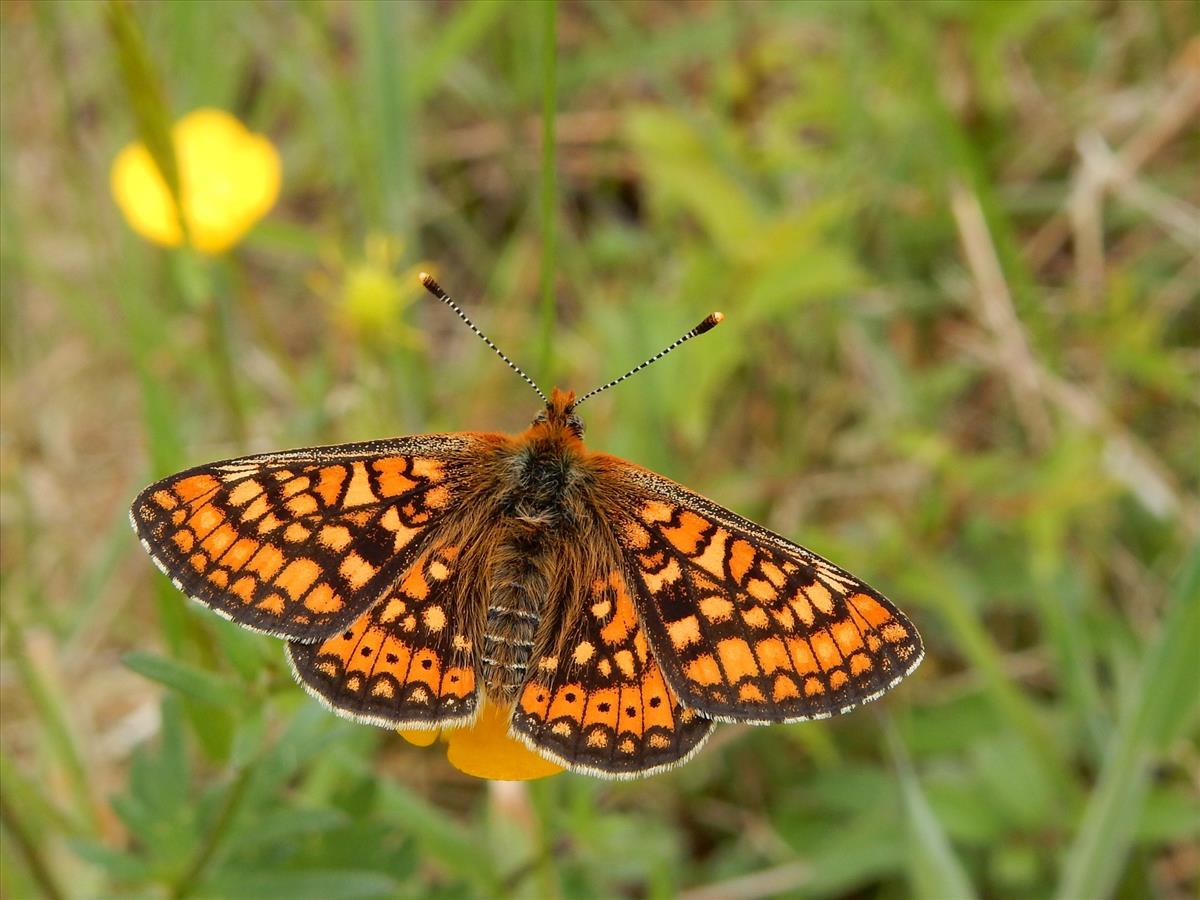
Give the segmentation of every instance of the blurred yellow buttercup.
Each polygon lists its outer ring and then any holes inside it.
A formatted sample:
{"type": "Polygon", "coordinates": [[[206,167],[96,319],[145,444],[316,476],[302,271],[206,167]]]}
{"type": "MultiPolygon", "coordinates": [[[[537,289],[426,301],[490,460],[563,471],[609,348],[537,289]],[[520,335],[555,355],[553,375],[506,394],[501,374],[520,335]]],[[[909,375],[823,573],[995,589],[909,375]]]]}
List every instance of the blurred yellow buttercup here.
{"type": "Polygon", "coordinates": [[[440,732],[427,730],[400,730],[401,736],[416,746],[430,746],[440,736],[448,744],[447,759],[456,768],[466,774],[483,779],[520,781],[537,779],[560,773],[563,768],[536,754],[519,741],[508,736],[509,712],[493,705],[485,704],[474,725],[464,728],[444,729],[440,732]]]}
{"type": "MultiPolygon", "coordinates": [[[[237,243],[273,206],[280,191],[281,167],[278,151],[266,137],[254,134],[232,115],[217,109],[203,108],[186,115],[171,129],[180,176],[181,200],[192,245],[202,253],[219,254],[237,243]]],[[[117,204],[132,228],[146,239],[167,246],[178,246],[183,243],[183,235],[171,196],[162,176],[145,146],[138,142],[124,147],[114,160],[110,177],[112,191],[117,204]]]]}

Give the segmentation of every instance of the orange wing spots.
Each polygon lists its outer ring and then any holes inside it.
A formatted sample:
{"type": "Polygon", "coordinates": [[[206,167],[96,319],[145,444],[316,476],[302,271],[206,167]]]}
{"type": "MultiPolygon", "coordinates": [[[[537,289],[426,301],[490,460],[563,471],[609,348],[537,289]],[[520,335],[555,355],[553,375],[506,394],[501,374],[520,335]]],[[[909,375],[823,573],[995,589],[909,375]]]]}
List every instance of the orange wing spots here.
{"type": "Polygon", "coordinates": [[[403,600],[397,597],[393,596],[386,601],[381,610],[377,615],[377,620],[382,624],[390,624],[406,613],[407,609],[407,603],[403,600]]]}
{"type": "Polygon", "coordinates": [[[673,517],[676,507],[660,501],[649,501],[644,504],[641,510],[641,517],[646,524],[654,524],[664,522],[669,522],[673,517]]]}
{"type": "Polygon", "coordinates": [[[680,518],[680,524],[676,527],[665,527],[660,531],[680,553],[690,556],[699,551],[703,537],[703,533],[709,526],[708,522],[695,514],[690,512],[683,512],[680,518]]]}
{"type": "Polygon", "coordinates": [[[311,494],[304,493],[298,495],[287,501],[285,505],[288,511],[294,516],[299,517],[310,515],[314,513],[320,508],[316,497],[311,494]]]}
{"type": "Polygon", "coordinates": [[[776,636],[758,642],[755,646],[755,651],[764,674],[769,674],[778,669],[792,669],[792,664],[790,656],[782,640],[776,636]]]}
{"type": "Polygon", "coordinates": [[[335,526],[326,525],[321,528],[318,537],[319,543],[330,550],[337,552],[345,548],[351,542],[351,535],[349,530],[342,526],[335,526]]]}
{"type": "Polygon", "coordinates": [[[359,555],[352,551],[345,556],[339,567],[339,573],[346,582],[352,589],[357,590],[364,586],[379,570],[369,563],[359,555]]]}
{"type": "Polygon", "coordinates": [[[765,629],[771,626],[771,621],[763,607],[756,605],[742,611],[742,617],[744,622],[751,627],[758,629],[765,629]]]}
{"type": "Polygon", "coordinates": [[[384,497],[394,497],[404,493],[416,487],[418,482],[406,477],[409,470],[408,459],[401,457],[378,460],[371,465],[377,474],[380,494],[384,497]]]}
{"type": "Polygon", "coordinates": [[[820,670],[812,651],[807,642],[802,636],[795,638],[788,638],[786,642],[796,671],[801,674],[816,672],[820,670]]]}
{"type": "Polygon", "coordinates": [[[257,530],[259,534],[266,534],[280,527],[284,522],[273,513],[269,513],[258,522],[257,530]]]}
{"type": "Polygon", "coordinates": [[[435,633],[440,631],[446,626],[447,618],[445,611],[440,606],[434,605],[426,608],[422,615],[422,619],[425,626],[429,631],[435,633]]]}
{"type": "Polygon", "coordinates": [[[804,590],[809,600],[815,608],[827,615],[833,614],[834,607],[833,602],[833,598],[830,592],[824,585],[819,582],[815,582],[806,586],[804,590]]]}
{"type": "Polygon", "coordinates": [[[273,544],[265,543],[259,547],[257,552],[246,566],[247,570],[258,573],[264,581],[270,581],[282,567],[284,559],[282,553],[273,544]]]}
{"type": "Polygon", "coordinates": [[[620,674],[626,678],[631,679],[635,676],[635,671],[634,658],[632,652],[628,650],[620,650],[613,654],[613,659],[620,674]]]}
{"type": "Polygon", "coordinates": [[[189,553],[195,544],[195,539],[191,530],[179,530],[172,534],[171,540],[179,549],[182,553],[189,553]]]}
{"type": "Polygon", "coordinates": [[[825,690],[824,686],[820,680],[813,675],[805,679],[804,686],[804,692],[806,696],[813,696],[823,694],[825,690]]]}
{"type": "Polygon", "coordinates": [[[651,595],[659,593],[664,585],[673,584],[681,578],[681,570],[678,561],[672,558],[669,563],[658,572],[649,572],[641,570],[640,575],[651,595]]]}
{"type": "Polygon", "coordinates": [[[693,562],[701,568],[719,578],[724,578],[724,561],[729,535],[724,529],[717,529],[700,555],[693,558],[693,562]]]}
{"type": "Polygon", "coordinates": [[[251,602],[257,582],[253,577],[249,575],[241,577],[234,582],[230,589],[230,591],[244,602],[247,603],[251,602]]]}
{"type": "Polygon", "coordinates": [[[171,510],[176,508],[179,502],[171,492],[166,490],[158,490],[153,493],[152,498],[155,503],[161,508],[165,510],[171,510]]]}
{"type": "Polygon", "coordinates": [[[401,592],[405,595],[417,600],[423,600],[429,595],[430,587],[420,570],[419,566],[414,565],[402,583],[401,592]]]}
{"type": "Polygon", "coordinates": [[[595,648],[593,644],[587,641],[583,641],[577,645],[572,653],[572,658],[576,665],[582,665],[588,662],[595,654],[595,648]]]}
{"type": "Polygon", "coordinates": [[[294,543],[301,543],[307,540],[311,536],[312,532],[308,529],[298,523],[292,523],[285,528],[284,536],[287,541],[294,543]]]}
{"type": "Polygon", "coordinates": [[[224,555],[221,564],[234,571],[240,570],[260,546],[260,542],[244,538],[235,543],[224,555]]]}
{"type": "Polygon", "coordinates": [[[751,648],[745,640],[738,638],[730,638],[720,641],[717,647],[722,666],[729,681],[735,685],[743,676],[758,676],[760,672],[751,648]]]}
{"type": "Polygon", "coordinates": [[[738,700],[744,702],[765,702],[765,698],[760,689],[754,683],[748,682],[739,687],[738,692],[738,700]]]}
{"type": "Polygon", "coordinates": [[[667,625],[668,634],[675,650],[681,650],[692,644],[700,642],[701,634],[698,619],[694,616],[690,616],[667,625]]]}
{"type": "Polygon", "coordinates": [[[736,539],[730,549],[729,570],[733,580],[736,584],[741,584],[746,574],[754,563],[755,555],[754,548],[744,540],[736,539]]]}
{"type": "Polygon", "coordinates": [[[426,457],[415,457],[411,459],[410,472],[415,476],[435,483],[443,480],[444,476],[443,472],[444,466],[440,460],[426,457]]]}
{"type": "Polygon", "coordinates": [[[309,489],[311,485],[311,479],[304,474],[293,479],[285,484],[281,493],[284,498],[289,498],[309,489]]]}
{"type": "Polygon", "coordinates": [[[861,593],[855,593],[847,599],[851,610],[869,626],[876,628],[893,619],[893,615],[871,596],[861,593]]]}
{"type": "Polygon", "coordinates": [[[316,488],[316,491],[326,507],[332,507],[336,505],[340,494],[342,485],[346,478],[346,467],[338,465],[321,468],[316,488]]]}
{"type": "Polygon", "coordinates": [[[715,658],[707,653],[697,657],[685,666],[685,675],[691,681],[697,684],[705,686],[715,685],[722,682],[721,673],[715,658]]]}
{"type": "Polygon", "coordinates": [[[640,524],[632,520],[629,520],[621,526],[621,532],[624,539],[628,545],[636,549],[644,549],[649,546],[650,536],[648,531],[640,524]]]}
{"type": "Polygon", "coordinates": [[[208,573],[207,578],[209,582],[219,588],[225,588],[228,584],[228,573],[222,569],[216,569],[208,573]]]}
{"type": "Polygon", "coordinates": [[[173,489],[176,494],[185,504],[189,504],[198,498],[212,493],[218,490],[221,485],[217,478],[209,474],[198,474],[180,480],[173,485],[173,489]]]}
{"type": "Polygon", "coordinates": [[[379,499],[371,488],[370,479],[365,466],[362,462],[354,462],[351,468],[350,482],[346,489],[342,503],[344,507],[352,507],[377,503],[379,499]]]}
{"type": "Polygon", "coordinates": [[[774,601],[778,599],[777,591],[767,581],[760,579],[751,579],[746,585],[746,590],[749,594],[757,599],[765,602],[774,601]]]}
{"type": "Polygon", "coordinates": [[[779,567],[767,560],[762,560],[760,563],[760,569],[771,583],[773,587],[777,589],[782,587],[786,580],[784,574],[779,567]]]}
{"type": "Polygon", "coordinates": [[[307,558],[302,558],[290,562],[277,577],[275,583],[281,588],[294,600],[298,600],[312,585],[320,574],[320,569],[316,562],[307,558]]]}
{"type": "Polygon", "coordinates": [[[205,504],[198,509],[189,520],[189,524],[197,536],[206,535],[224,520],[224,516],[210,504],[205,504]]]}
{"type": "Polygon", "coordinates": [[[239,485],[233,488],[229,493],[229,504],[235,506],[244,506],[263,492],[263,486],[253,479],[248,479],[245,481],[241,481],[239,485]]]}
{"type": "Polygon", "coordinates": [[[843,657],[847,658],[855,651],[864,645],[858,629],[851,620],[845,619],[832,626],[831,631],[843,657]]]}
{"type": "Polygon", "coordinates": [[[806,627],[811,627],[815,620],[815,614],[812,606],[803,592],[800,592],[791,599],[790,604],[796,614],[806,627]]]}
{"type": "Polygon", "coordinates": [[[197,552],[188,558],[188,562],[197,573],[202,573],[208,565],[209,559],[206,554],[197,552]]]}
{"type": "Polygon", "coordinates": [[[566,685],[555,692],[548,711],[548,718],[552,720],[565,717],[577,722],[581,719],[584,700],[586,693],[582,686],[576,682],[566,685]]]}
{"type": "Polygon", "coordinates": [[[822,669],[829,669],[836,665],[840,659],[836,645],[830,635],[824,631],[818,631],[809,638],[822,669]]]}
{"type": "Polygon", "coordinates": [[[430,562],[428,570],[428,575],[436,581],[444,581],[449,575],[450,571],[446,564],[439,560],[435,559],[430,562]]]}
{"type": "Polygon", "coordinates": [[[601,640],[610,645],[617,645],[625,641],[631,632],[637,625],[636,614],[631,601],[622,584],[615,589],[616,595],[616,606],[612,617],[600,632],[601,640]]]}
{"type": "Polygon", "coordinates": [[[221,556],[237,539],[237,532],[233,527],[227,524],[223,524],[212,530],[202,542],[204,549],[215,559],[221,556]]]}
{"type": "Polygon", "coordinates": [[[285,601],[283,597],[276,593],[272,593],[265,598],[258,604],[258,608],[262,609],[275,615],[281,615],[283,612],[285,601]]]}
{"type": "Polygon", "coordinates": [[[839,668],[832,671],[829,676],[829,683],[832,690],[839,690],[849,682],[849,678],[843,669],[839,668]]]}
{"type": "Polygon", "coordinates": [[[241,512],[240,516],[241,522],[248,522],[258,520],[268,512],[270,508],[269,501],[265,494],[260,494],[241,512]]]}
{"type": "Polygon", "coordinates": [[[343,602],[327,583],[322,582],[310,591],[304,599],[304,606],[314,613],[319,615],[335,613],[341,610],[343,606],[343,602]]]}
{"type": "Polygon", "coordinates": [[[427,491],[424,496],[424,504],[431,509],[443,509],[448,503],[451,495],[449,489],[444,486],[438,486],[427,491]]]}
{"type": "Polygon", "coordinates": [[[849,660],[852,675],[857,676],[870,670],[873,666],[871,659],[866,653],[858,652],[852,655],[849,660]]]}
{"type": "Polygon", "coordinates": [[[723,621],[731,617],[734,608],[732,602],[723,596],[711,596],[703,598],[698,604],[700,611],[707,619],[718,622],[723,621]]]}
{"type": "Polygon", "coordinates": [[[892,643],[898,643],[904,641],[908,638],[908,632],[901,624],[893,621],[882,628],[881,633],[884,639],[892,643]]]}
{"type": "Polygon", "coordinates": [[[800,692],[795,680],[786,674],[779,674],[775,679],[772,689],[772,700],[777,703],[781,703],[790,700],[799,698],[800,692]]]}

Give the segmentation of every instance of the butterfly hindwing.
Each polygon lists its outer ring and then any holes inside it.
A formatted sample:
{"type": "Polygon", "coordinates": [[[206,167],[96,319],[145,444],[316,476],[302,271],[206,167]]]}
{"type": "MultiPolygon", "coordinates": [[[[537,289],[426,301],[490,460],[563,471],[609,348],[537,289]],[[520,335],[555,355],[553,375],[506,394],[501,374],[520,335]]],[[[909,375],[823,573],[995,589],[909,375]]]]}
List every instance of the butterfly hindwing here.
{"type": "Polygon", "coordinates": [[[714,724],[710,720],[682,706],[665,679],[637,616],[627,581],[617,558],[606,575],[593,580],[583,598],[582,608],[568,611],[569,618],[553,651],[534,659],[514,710],[511,731],[540,753],[572,769],[610,777],[634,777],[650,774],[686,760],[705,742],[714,724]]]}
{"type": "Polygon", "coordinates": [[[461,499],[475,441],[467,435],[431,435],[247,457],[191,469],[147,487],[134,501],[130,515],[136,531],[159,567],[188,595],[244,626],[281,636],[308,642],[340,631],[375,603],[417,554],[431,530],[461,499]]]}
{"type": "Polygon", "coordinates": [[[416,729],[464,724],[473,718],[478,704],[475,656],[468,613],[459,600],[463,597],[459,546],[430,543],[381,600],[343,630],[318,643],[289,642],[289,657],[298,680],[313,694],[343,715],[387,727],[416,729]]]}
{"type": "Polygon", "coordinates": [[[658,475],[626,465],[626,493],[633,498],[616,522],[617,537],[626,554],[640,616],[666,675],[684,705],[717,720],[756,723],[784,722],[829,717],[878,697],[915,669],[922,656],[922,642],[911,622],[878,592],[830,562],[658,475]]]}

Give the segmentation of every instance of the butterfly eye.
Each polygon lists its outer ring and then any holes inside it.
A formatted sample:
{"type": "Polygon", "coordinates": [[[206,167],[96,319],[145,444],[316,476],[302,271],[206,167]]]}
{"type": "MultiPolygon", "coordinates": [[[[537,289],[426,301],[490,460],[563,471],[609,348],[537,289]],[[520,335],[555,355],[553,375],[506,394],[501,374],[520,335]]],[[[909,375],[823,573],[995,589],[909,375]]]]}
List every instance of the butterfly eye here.
{"type": "Polygon", "coordinates": [[[585,428],[583,421],[578,415],[572,413],[567,416],[567,424],[570,429],[577,437],[582,438],[584,434],[585,428]]]}
{"type": "Polygon", "coordinates": [[[538,413],[533,420],[533,424],[543,424],[547,422],[548,418],[546,412],[543,411],[538,413]]]}

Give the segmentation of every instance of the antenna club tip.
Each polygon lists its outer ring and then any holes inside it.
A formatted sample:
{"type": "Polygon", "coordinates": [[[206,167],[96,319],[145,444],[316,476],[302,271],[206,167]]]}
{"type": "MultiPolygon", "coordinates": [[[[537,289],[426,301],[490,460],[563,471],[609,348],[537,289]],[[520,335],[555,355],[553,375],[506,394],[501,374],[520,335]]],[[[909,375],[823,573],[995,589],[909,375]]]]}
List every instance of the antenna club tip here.
{"type": "Polygon", "coordinates": [[[431,274],[423,271],[419,273],[418,278],[423,285],[428,288],[432,285],[436,285],[437,283],[431,274]]]}
{"type": "Polygon", "coordinates": [[[724,320],[724,314],[718,311],[710,314],[698,325],[695,331],[697,335],[702,334],[710,330],[724,320]]]}

